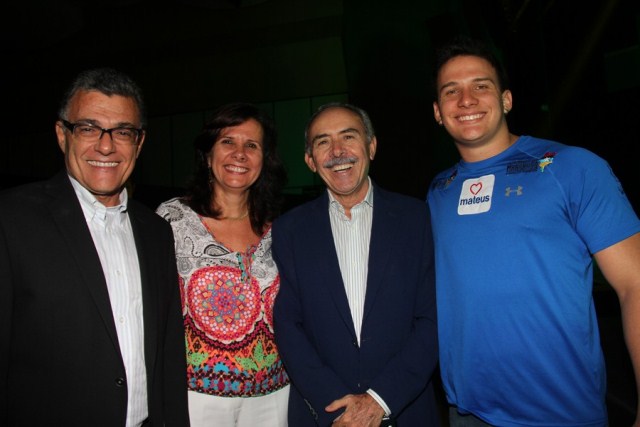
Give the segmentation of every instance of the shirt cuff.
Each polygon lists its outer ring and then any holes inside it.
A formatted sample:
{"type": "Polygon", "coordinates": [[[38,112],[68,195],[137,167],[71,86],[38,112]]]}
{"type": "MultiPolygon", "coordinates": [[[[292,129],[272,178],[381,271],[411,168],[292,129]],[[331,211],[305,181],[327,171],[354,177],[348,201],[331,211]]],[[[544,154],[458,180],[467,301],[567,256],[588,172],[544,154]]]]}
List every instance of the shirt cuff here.
{"type": "Polygon", "coordinates": [[[391,412],[389,408],[382,398],[374,391],[372,389],[368,389],[367,392],[383,409],[385,412],[385,416],[388,416],[387,417],[391,415],[391,412]]]}

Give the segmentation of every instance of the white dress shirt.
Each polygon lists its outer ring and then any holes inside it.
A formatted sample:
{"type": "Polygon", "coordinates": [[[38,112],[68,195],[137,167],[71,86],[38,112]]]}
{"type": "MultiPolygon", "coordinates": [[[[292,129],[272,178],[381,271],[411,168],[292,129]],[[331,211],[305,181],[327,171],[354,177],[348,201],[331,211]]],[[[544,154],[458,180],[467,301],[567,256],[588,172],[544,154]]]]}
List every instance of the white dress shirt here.
{"type": "Polygon", "coordinates": [[[340,268],[358,342],[360,345],[360,338],[368,272],[369,249],[373,212],[373,196],[371,183],[363,201],[350,208],[351,219],[346,215],[344,207],[337,201],[333,195],[329,192],[330,205],[329,212],[333,237],[340,268]]]}
{"type": "Polygon", "coordinates": [[[90,192],[74,179],[70,177],[74,189],[79,200],[99,256],[106,281],[121,354],[125,366],[128,397],[126,427],[138,427],[148,416],[147,389],[147,379],[144,355],[143,310],[140,271],[137,253],[130,220],[127,211],[128,198],[126,188],[120,195],[120,204],[113,207],[106,207],[95,198],[90,192]]]}
{"type": "MultiPolygon", "coordinates": [[[[360,336],[362,324],[368,274],[369,251],[373,214],[373,194],[371,181],[369,177],[369,187],[364,199],[350,209],[351,219],[346,215],[344,207],[337,201],[331,192],[327,190],[329,195],[329,214],[334,242],[343,281],[358,342],[360,346],[360,336]]],[[[390,415],[390,410],[382,398],[373,389],[366,390],[381,406],[384,410],[386,415],[390,415]]]]}

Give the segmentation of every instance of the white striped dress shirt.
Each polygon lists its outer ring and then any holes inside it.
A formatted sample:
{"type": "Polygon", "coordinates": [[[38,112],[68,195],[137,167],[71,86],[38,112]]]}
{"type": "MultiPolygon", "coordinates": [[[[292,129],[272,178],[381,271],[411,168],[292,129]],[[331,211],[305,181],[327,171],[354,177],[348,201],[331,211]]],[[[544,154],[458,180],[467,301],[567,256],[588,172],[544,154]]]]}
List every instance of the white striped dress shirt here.
{"type": "Polygon", "coordinates": [[[144,355],[143,309],[140,271],[136,247],[129,217],[127,213],[127,203],[128,199],[126,188],[120,195],[120,205],[112,207],[106,207],[101,203],[86,189],[70,176],[71,181],[79,200],[99,256],[106,281],[120,348],[125,367],[128,396],[126,427],[138,427],[148,416],[147,391],[147,379],[144,355]]]}
{"type": "Polygon", "coordinates": [[[329,191],[330,202],[329,211],[333,237],[340,268],[358,342],[360,344],[360,335],[362,323],[368,271],[369,248],[373,214],[373,197],[371,181],[364,200],[350,209],[351,218],[347,217],[344,208],[329,191]]]}
{"type": "MultiPolygon", "coordinates": [[[[334,242],[345,289],[359,346],[362,323],[368,273],[369,250],[373,215],[373,194],[371,181],[368,177],[368,190],[363,201],[350,208],[351,219],[346,215],[344,207],[336,200],[332,193],[328,191],[330,201],[329,208],[329,214],[334,242]]],[[[384,410],[386,415],[390,415],[390,410],[386,403],[374,390],[370,389],[366,392],[373,397],[381,406],[384,410]]]]}

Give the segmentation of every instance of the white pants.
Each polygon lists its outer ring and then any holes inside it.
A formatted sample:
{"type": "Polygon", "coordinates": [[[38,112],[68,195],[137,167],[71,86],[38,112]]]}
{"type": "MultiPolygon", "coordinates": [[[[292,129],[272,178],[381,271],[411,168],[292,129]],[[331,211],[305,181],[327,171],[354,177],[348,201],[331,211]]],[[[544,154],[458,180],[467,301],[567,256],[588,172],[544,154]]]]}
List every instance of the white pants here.
{"type": "Polygon", "coordinates": [[[289,385],[277,391],[264,396],[252,397],[225,397],[213,396],[188,390],[188,402],[191,427],[287,427],[287,414],[289,391],[289,385]]]}

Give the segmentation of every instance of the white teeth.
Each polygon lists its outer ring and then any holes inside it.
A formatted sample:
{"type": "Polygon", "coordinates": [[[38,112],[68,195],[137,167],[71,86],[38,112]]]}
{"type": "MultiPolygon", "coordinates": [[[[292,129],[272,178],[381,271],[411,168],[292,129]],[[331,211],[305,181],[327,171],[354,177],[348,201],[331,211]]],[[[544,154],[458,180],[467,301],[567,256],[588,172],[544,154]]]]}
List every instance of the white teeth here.
{"type": "Polygon", "coordinates": [[[108,162],[92,161],[88,161],[89,164],[96,167],[114,167],[118,166],[118,162],[108,162]]]}
{"type": "Polygon", "coordinates": [[[227,166],[226,169],[234,172],[238,172],[239,173],[248,171],[248,169],[246,168],[241,167],[237,166],[227,166]]]}
{"type": "Polygon", "coordinates": [[[336,171],[340,171],[348,169],[352,167],[352,164],[348,163],[344,163],[346,164],[337,165],[331,170],[336,171]]]}
{"type": "Polygon", "coordinates": [[[461,121],[467,121],[479,119],[482,117],[482,114],[474,114],[472,115],[462,116],[458,117],[458,120],[461,121]]]}

